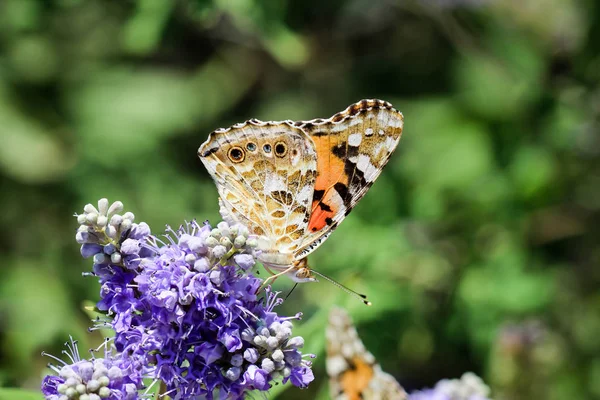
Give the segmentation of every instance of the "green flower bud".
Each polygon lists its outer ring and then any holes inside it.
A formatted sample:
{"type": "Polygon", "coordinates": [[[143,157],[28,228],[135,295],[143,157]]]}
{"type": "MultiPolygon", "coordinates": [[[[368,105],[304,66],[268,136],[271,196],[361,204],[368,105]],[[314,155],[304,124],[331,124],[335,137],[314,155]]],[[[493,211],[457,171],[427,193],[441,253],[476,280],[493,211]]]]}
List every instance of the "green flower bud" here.
{"type": "Polygon", "coordinates": [[[92,204],[88,204],[84,206],[84,212],[88,214],[93,213],[98,213],[98,211],[92,204]]]}
{"type": "Polygon", "coordinates": [[[92,213],[88,213],[86,216],[87,221],[91,224],[95,224],[98,218],[98,214],[94,212],[92,213]]]}
{"type": "Polygon", "coordinates": [[[63,383],[63,384],[58,385],[57,389],[58,393],[63,394],[65,394],[69,386],[63,383]]]}
{"type": "Polygon", "coordinates": [[[99,227],[103,227],[107,225],[108,221],[107,217],[103,215],[99,215],[96,223],[99,227]]]}
{"type": "Polygon", "coordinates": [[[101,387],[108,386],[110,382],[110,378],[109,380],[108,376],[102,376],[98,378],[98,382],[99,382],[101,387]]]}
{"type": "Polygon", "coordinates": [[[132,224],[132,220],[130,219],[124,219],[120,226],[121,230],[122,231],[126,231],[131,228],[132,224]]]}
{"type": "Polygon", "coordinates": [[[78,393],[82,394],[86,393],[87,389],[85,384],[79,383],[75,388],[78,393]]]}
{"type": "Polygon", "coordinates": [[[87,384],[87,390],[90,392],[96,392],[100,387],[100,383],[98,380],[94,379],[90,380],[89,380],[87,384]]]}
{"type": "Polygon", "coordinates": [[[230,249],[233,245],[230,239],[229,238],[224,236],[219,241],[221,245],[228,249],[230,249]]]}
{"type": "Polygon", "coordinates": [[[102,398],[108,398],[111,394],[111,390],[107,387],[102,387],[98,392],[99,397],[102,398]]]}
{"type": "Polygon", "coordinates": [[[205,243],[209,248],[213,248],[219,244],[219,241],[215,238],[213,236],[209,236],[206,240],[205,243]]]}
{"type": "Polygon", "coordinates": [[[127,219],[132,221],[133,222],[135,218],[134,214],[131,212],[127,212],[123,214],[123,219],[127,219]]]}
{"type": "Polygon", "coordinates": [[[234,246],[237,248],[242,248],[246,243],[246,237],[242,236],[236,236],[234,240],[234,246]]]}

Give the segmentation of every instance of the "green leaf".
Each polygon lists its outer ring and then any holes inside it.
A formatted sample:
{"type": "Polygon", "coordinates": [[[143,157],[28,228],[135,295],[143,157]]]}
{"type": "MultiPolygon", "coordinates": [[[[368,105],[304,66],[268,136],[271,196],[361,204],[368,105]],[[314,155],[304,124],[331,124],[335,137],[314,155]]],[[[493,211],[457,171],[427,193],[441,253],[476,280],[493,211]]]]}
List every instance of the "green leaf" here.
{"type": "Polygon", "coordinates": [[[185,74],[159,69],[134,70],[118,66],[99,71],[94,77],[69,95],[70,106],[76,117],[78,130],[81,134],[81,149],[85,157],[103,165],[110,166],[152,152],[167,138],[190,129],[200,121],[213,118],[242,96],[254,81],[257,71],[246,62],[243,70],[239,71],[240,54],[224,53],[206,63],[194,74],[185,74]]]}
{"type": "Polygon", "coordinates": [[[136,54],[146,54],[154,50],[160,42],[162,33],[165,25],[171,13],[171,9],[173,5],[172,1],[139,0],[137,3],[137,8],[135,13],[125,26],[123,36],[124,47],[130,52],[136,54]]]}
{"type": "Polygon", "coordinates": [[[488,131],[485,126],[464,116],[453,102],[437,99],[429,99],[407,105],[406,111],[407,131],[404,135],[400,145],[401,156],[392,158],[391,170],[410,182],[413,189],[405,194],[412,216],[433,220],[442,218],[446,210],[447,191],[466,201],[471,201],[473,192],[477,192],[478,182],[483,182],[496,171],[493,155],[493,148],[488,131]]]}
{"type": "Polygon", "coordinates": [[[20,260],[19,262],[12,262],[12,267],[4,277],[0,286],[0,300],[5,307],[5,320],[9,328],[5,333],[3,344],[4,356],[11,361],[11,374],[23,373],[29,369],[28,365],[33,354],[38,354],[43,349],[48,346],[59,336],[63,341],[69,334],[78,334],[82,330],[78,323],[77,314],[71,303],[64,284],[46,269],[39,266],[39,261],[20,260]]]}
{"type": "Polygon", "coordinates": [[[543,194],[543,190],[555,183],[555,178],[558,167],[551,154],[538,146],[523,146],[518,149],[510,169],[511,174],[521,196],[525,198],[529,198],[543,194]]]}
{"type": "Polygon", "coordinates": [[[544,69],[544,57],[539,49],[524,37],[512,34],[500,28],[492,29],[490,35],[484,39],[486,43],[486,50],[478,52],[465,52],[455,65],[455,78],[458,89],[459,95],[467,107],[489,119],[505,121],[528,112],[530,106],[541,96],[542,80],[544,69]]]}
{"type": "Polygon", "coordinates": [[[279,62],[285,67],[292,68],[298,68],[304,65],[308,61],[310,54],[309,48],[305,39],[292,31],[283,24],[276,24],[276,26],[271,28],[272,32],[264,38],[264,44],[267,49],[273,56],[279,62]]]}
{"type": "Polygon", "coordinates": [[[56,133],[50,130],[45,126],[32,119],[16,106],[9,92],[4,90],[0,80],[0,119],[2,126],[2,146],[0,146],[0,168],[8,175],[20,181],[31,183],[41,183],[58,180],[75,164],[74,157],[57,137],[56,133]]]}

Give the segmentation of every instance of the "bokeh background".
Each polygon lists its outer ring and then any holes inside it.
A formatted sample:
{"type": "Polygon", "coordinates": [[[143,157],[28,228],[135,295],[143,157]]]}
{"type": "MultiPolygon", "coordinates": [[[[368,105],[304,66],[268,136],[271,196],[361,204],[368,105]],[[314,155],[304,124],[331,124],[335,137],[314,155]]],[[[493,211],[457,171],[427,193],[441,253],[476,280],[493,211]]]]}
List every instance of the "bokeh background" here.
{"type": "MultiPolygon", "coordinates": [[[[77,225],[72,214],[102,197],[121,201],[157,233],[167,224],[177,226],[185,219],[219,221],[216,189],[195,153],[210,131],[254,117],[265,120],[326,118],[361,98],[382,98],[405,114],[405,133],[398,149],[373,188],[311,260],[316,269],[369,296],[374,305],[370,308],[324,282],[299,286],[286,301],[285,312],[306,314],[297,331],[306,337],[306,351],[317,353],[316,380],[309,391],[275,389],[272,398],[288,399],[327,398],[323,346],[327,314],[333,303],[349,309],[367,346],[409,391],[473,370],[484,378],[499,400],[600,399],[600,4],[593,0],[330,0],[184,0],[1,0],[0,13],[0,386],[37,390],[47,361],[41,350],[58,354],[69,334],[80,340],[83,350],[101,342],[100,333],[86,333],[90,322],[82,304],[99,297],[96,280],[80,275],[92,267],[80,258],[74,236],[77,225]]],[[[286,293],[292,285],[281,278],[275,285],[286,293]]]]}

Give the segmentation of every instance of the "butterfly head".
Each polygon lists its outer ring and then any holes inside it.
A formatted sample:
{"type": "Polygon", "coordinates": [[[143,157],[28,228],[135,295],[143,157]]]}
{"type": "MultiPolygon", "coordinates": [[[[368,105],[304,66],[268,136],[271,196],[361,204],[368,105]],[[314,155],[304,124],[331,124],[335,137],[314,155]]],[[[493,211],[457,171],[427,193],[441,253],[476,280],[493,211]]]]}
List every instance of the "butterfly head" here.
{"type": "Polygon", "coordinates": [[[311,282],[316,282],[318,281],[315,277],[311,269],[308,267],[306,258],[296,261],[292,264],[296,267],[287,274],[293,281],[300,283],[311,282]]]}

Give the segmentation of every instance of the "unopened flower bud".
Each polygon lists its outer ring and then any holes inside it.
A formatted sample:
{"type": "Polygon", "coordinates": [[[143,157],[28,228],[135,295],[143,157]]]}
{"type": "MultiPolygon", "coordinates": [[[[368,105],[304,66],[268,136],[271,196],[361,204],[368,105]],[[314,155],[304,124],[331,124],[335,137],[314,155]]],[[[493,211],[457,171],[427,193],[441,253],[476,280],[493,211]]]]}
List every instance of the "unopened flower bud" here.
{"type": "Polygon", "coordinates": [[[121,213],[123,211],[124,207],[122,202],[120,201],[116,201],[112,203],[112,204],[109,208],[106,215],[109,217],[110,217],[115,214],[121,213]]]}
{"type": "Polygon", "coordinates": [[[246,237],[242,236],[236,236],[234,240],[234,245],[236,248],[240,248],[244,246],[246,243],[246,237]]]}
{"type": "Polygon", "coordinates": [[[100,215],[102,215],[106,216],[108,210],[109,204],[109,203],[108,199],[104,198],[103,198],[98,201],[98,211],[100,215]]]}
{"type": "Polygon", "coordinates": [[[282,362],[284,359],[284,353],[280,349],[276,349],[271,356],[274,361],[278,362],[282,362]]]}
{"type": "Polygon", "coordinates": [[[274,371],[275,370],[275,366],[274,362],[270,359],[268,358],[266,358],[262,360],[261,364],[261,368],[267,372],[268,373],[270,373],[274,371]]]}

